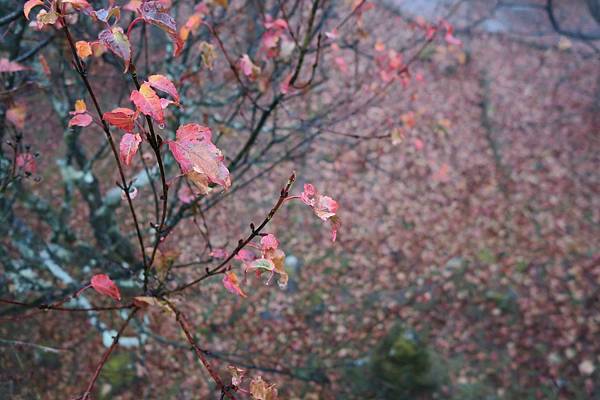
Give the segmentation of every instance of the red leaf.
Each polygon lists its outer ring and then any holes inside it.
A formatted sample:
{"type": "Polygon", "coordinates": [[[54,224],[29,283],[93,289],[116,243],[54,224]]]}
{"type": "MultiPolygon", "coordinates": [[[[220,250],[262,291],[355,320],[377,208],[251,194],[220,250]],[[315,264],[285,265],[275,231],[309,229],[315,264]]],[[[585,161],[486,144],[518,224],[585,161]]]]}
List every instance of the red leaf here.
{"type": "Polygon", "coordinates": [[[173,17],[167,13],[167,9],[162,5],[160,1],[147,1],[142,3],[139,10],[144,21],[154,25],[165,31],[172,41],[174,45],[174,56],[178,56],[183,47],[183,41],[177,33],[176,23],[173,17]]]}
{"type": "Polygon", "coordinates": [[[0,58],[0,73],[12,72],[16,72],[21,71],[29,69],[28,68],[16,62],[10,61],[6,58],[2,58],[1,60],[0,58]]]}
{"type": "Polygon", "coordinates": [[[223,284],[226,289],[232,293],[242,297],[247,297],[246,295],[239,286],[239,282],[237,276],[234,272],[230,271],[225,273],[225,277],[223,279],[223,284]]]}
{"type": "Polygon", "coordinates": [[[196,124],[192,123],[180,126],[176,133],[176,141],[168,141],[169,148],[184,174],[194,171],[199,174],[205,175],[210,182],[223,186],[227,189],[231,184],[228,168],[224,164],[224,158],[220,150],[211,141],[211,132],[209,128],[196,124]]]}
{"type": "Polygon", "coordinates": [[[116,108],[110,112],[105,112],[103,115],[103,119],[110,124],[122,129],[127,132],[132,132],[134,128],[136,115],[135,111],[128,108],[120,108],[116,108]]]}
{"type": "Polygon", "coordinates": [[[121,299],[121,295],[119,290],[115,283],[110,279],[108,275],[104,274],[98,274],[93,276],[91,280],[91,284],[94,289],[101,294],[108,296],[118,301],[122,300],[121,299]]]}
{"type": "Polygon", "coordinates": [[[148,77],[148,83],[155,89],[160,90],[170,95],[174,99],[176,103],[179,103],[179,95],[175,86],[168,78],[162,75],[152,75],[148,77]]]}
{"type": "Polygon", "coordinates": [[[68,125],[69,127],[76,126],[85,127],[91,124],[92,122],[92,118],[89,114],[85,113],[80,113],[82,114],[77,114],[69,121],[68,125]]]}
{"type": "Polygon", "coordinates": [[[121,139],[119,149],[120,147],[120,157],[123,163],[127,166],[129,166],[133,157],[136,153],[142,140],[140,134],[134,134],[126,133],[121,139]]]}
{"type": "Polygon", "coordinates": [[[117,56],[124,60],[125,68],[125,72],[128,69],[131,57],[131,47],[128,38],[124,33],[122,28],[118,26],[113,26],[112,28],[101,31],[98,37],[101,43],[117,56]]]}
{"type": "Polygon", "coordinates": [[[27,20],[29,20],[29,14],[32,9],[37,6],[43,6],[43,1],[39,0],[29,0],[23,5],[24,14],[27,20]]]}
{"type": "Polygon", "coordinates": [[[160,100],[155,91],[150,86],[148,83],[143,83],[139,91],[135,90],[131,93],[130,99],[136,106],[140,112],[151,117],[161,125],[164,124],[164,115],[160,100]]]}

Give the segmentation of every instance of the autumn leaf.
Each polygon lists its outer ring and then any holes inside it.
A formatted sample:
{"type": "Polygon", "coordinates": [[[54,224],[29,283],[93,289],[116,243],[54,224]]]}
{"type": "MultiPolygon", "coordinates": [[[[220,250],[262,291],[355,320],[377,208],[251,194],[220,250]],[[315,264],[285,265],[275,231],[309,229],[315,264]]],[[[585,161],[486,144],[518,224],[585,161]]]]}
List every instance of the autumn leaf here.
{"type": "Polygon", "coordinates": [[[147,296],[138,296],[133,298],[134,305],[140,308],[146,308],[150,306],[156,307],[160,308],[163,312],[171,315],[175,315],[174,311],[171,308],[166,301],[159,299],[155,297],[147,296]]]}
{"type": "Polygon", "coordinates": [[[270,385],[263,380],[261,376],[258,376],[251,381],[250,386],[250,393],[253,399],[258,400],[274,400],[278,399],[278,392],[275,384],[270,385]]]}
{"type": "Polygon", "coordinates": [[[41,6],[45,5],[44,4],[42,0],[29,0],[23,5],[24,14],[27,20],[29,20],[29,15],[31,11],[34,7],[41,6]]]}
{"type": "Polygon", "coordinates": [[[304,184],[304,190],[300,196],[301,201],[312,208],[314,213],[322,220],[330,222],[332,231],[332,241],[336,240],[338,230],[341,226],[341,219],[336,215],[338,208],[338,203],[330,197],[320,195],[312,184],[304,184]]]}
{"type": "Polygon", "coordinates": [[[175,86],[168,78],[162,75],[152,75],[148,77],[148,82],[153,89],[159,90],[164,92],[170,95],[174,99],[177,104],[180,100],[179,95],[175,86]]]}
{"type": "Polygon", "coordinates": [[[232,377],[231,379],[232,385],[236,386],[240,386],[243,381],[246,371],[230,364],[227,368],[232,377]]]}
{"type": "Polygon", "coordinates": [[[177,33],[176,23],[173,17],[167,13],[167,9],[162,5],[160,1],[146,1],[141,4],[139,10],[144,21],[160,28],[170,37],[174,45],[174,56],[178,56],[183,47],[183,41],[177,33]]]}
{"type": "Polygon", "coordinates": [[[78,99],[75,103],[75,111],[70,112],[71,115],[75,115],[71,119],[68,124],[69,127],[75,126],[84,127],[88,126],[92,123],[93,119],[89,113],[87,113],[87,108],[85,103],[83,99],[78,99]]]}
{"type": "Polygon", "coordinates": [[[227,271],[223,280],[223,284],[226,289],[230,292],[239,296],[243,297],[247,297],[245,293],[244,293],[239,286],[238,276],[232,271],[227,271]]]}
{"type": "Polygon", "coordinates": [[[140,134],[125,133],[121,139],[119,147],[120,152],[119,153],[121,161],[127,166],[129,166],[133,157],[136,153],[142,140],[140,134]]]}
{"type": "Polygon", "coordinates": [[[97,274],[92,277],[91,281],[91,285],[95,290],[101,294],[108,296],[118,301],[122,300],[121,299],[121,295],[119,290],[115,283],[110,279],[108,275],[104,274],[97,274]]]}
{"type": "Polygon", "coordinates": [[[85,127],[89,126],[92,122],[93,120],[92,118],[89,114],[85,113],[83,114],[78,114],[76,115],[69,121],[68,126],[70,127],[74,126],[85,127]]]}
{"type": "Polygon", "coordinates": [[[1,60],[0,58],[0,73],[5,73],[16,72],[21,71],[29,69],[28,68],[16,62],[10,61],[6,58],[2,58],[1,60]]]}
{"type": "Polygon", "coordinates": [[[26,111],[26,107],[23,103],[19,103],[10,107],[6,112],[6,116],[7,120],[11,122],[17,128],[22,130],[25,126],[26,111]]]}
{"type": "Polygon", "coordinates": [[[198,13],[193,13],[188,19],[184,25],[180,28],[179,33],[179,37],[185,42],[188,38],[190,33],[194,33],[200,28],[202,21],[202,15],[198,13]]]}
{"type": "Polygon", "coordinates": [[[105,112],[103,115],[103,119],[108,123],[130,133],[133,131],[135,124],[136,112],[128,108],[119,107],[109,112],[105,112]]]}
{"type": "Polygon", "coordinates": [[[89,42],[85,41],[77,41],[75,45],[77,54],[82,60],[84,60],[91,55],[92,55],[92,49],[89,42]]]}
{"type": "Polygon", "coordinates": [[[131,57],[131,48],[130,43],[122,28],[118,26],[113,26],[112,28],[101,31],[98,37],[101,43],[113,53],[124,61],[125,67],[125,72],[128,70],[131,57]]]}
{"type": "Polygon", "coordinates": [[[211,141],[212,134],[209,128],[193,123],[180,126],[176,133],[176,140],[167,142],[169,147],[181,170],[185,174],[194,171],[199,174],[205,175],[210,182],[220,185],[226,188],[230,187],[231,183],[229,172],[224,163],[224,158],[220,150],[211,141]]]}
{"type": "Polygon", "coordinates": [[[155,91],[151,88],[149,83],[143,83],[141,86],[139,91],[135,90],[131,93],[130,99],[136,106],[139,111],[148,116],[152,117],[155,121],[161,125],[164,124],[164,115],[160,100],[155,91]]]}

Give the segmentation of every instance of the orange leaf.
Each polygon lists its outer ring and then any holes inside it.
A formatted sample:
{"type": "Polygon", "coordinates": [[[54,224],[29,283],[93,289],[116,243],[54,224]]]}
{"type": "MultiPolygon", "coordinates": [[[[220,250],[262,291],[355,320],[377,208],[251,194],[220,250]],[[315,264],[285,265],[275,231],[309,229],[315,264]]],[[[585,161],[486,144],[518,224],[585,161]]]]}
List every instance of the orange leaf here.
{"type": "Polygon", "coordinates": [[[26,108],[24,104],[16,104],[8,109],[6,112],[6,117],[13,125],[19,129],[24,129],[26,113],[26,108]]]}
{"type": "Polygon", "coordinates": [[[75,43],[76,47],[77,55],[83,60],[84,60],[91,55],[92,55],[92,49],[89,42],[85,41],[79,41],[75,43]]]}
{"type": "Polygon", "coordinates": [[[43,1],[39,0],[29,0],[23,5],[24,14],[27,20],[29,20],[29,14],[32,9],[37,6],[43,6],[43,1]]]}
{"type": "Polygon", "coordinates": [[[110,124],[115,126],[127,132],[132,132],[134,128],[135,124],[136,112],[128,108],[118,107],[120,108],[116,108],[110,112],[105,112],[103,115],[103,119],[110,124]]]}
{"type": "Polygon", "coordinates": [[[121,299],[121,295],[119,290],[115,283],[110,279],[108,275],[104,274],[97,274],[92,277],[91,281],[91,285],[95,290],[101,294],[106,295],[118,301],[122,300],[121,299]]]}
{"type": "Polygon", "coordinates": [[[234,272],[230,271],[225,273],[225,277],[223,279],[223,284],[226,289],[232,293],[242,297],[247,297],[245,293],[243,292],[239,286],[239,282],[237,276],[234,272]]]}

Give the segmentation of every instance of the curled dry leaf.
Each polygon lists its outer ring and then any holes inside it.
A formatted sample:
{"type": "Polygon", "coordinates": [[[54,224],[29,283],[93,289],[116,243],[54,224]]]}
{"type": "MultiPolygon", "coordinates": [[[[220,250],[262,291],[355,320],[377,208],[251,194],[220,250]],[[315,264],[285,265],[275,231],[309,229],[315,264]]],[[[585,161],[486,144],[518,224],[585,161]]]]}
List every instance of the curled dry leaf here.
{"type": "Polygon", "coordinates": [[[160,1],[145,1],[140,5],[139,9],[141,16],[145,22],[156,26],[163,30],[170,38],[174,46],[174,56],[178,56],[183,47],[183,41],[177,33],[176,23],[174,19],[167,11],[168,11],[160,1]]]}
{"type": "Polygon", "coordinates": [[[250,384],[250,392],[253,399],[258,400],[274,400],[278,399],[278,392],[275,384],[271,384],[271,385],[264,381],[261,376],[258,376],[252,380],[250,384]]]}
{"type": "Polygon", "coordinates": [[[98,37],[100,42],[114,54],[120,58],[123,59],[125,67],[125,73],[128,69],[131,58],[131,48],[130,43],[122,28],[118,26],[114,26],[112,27],[101,31],[98,37]]]}
{"type": "Polygon", "coordinates": [[[246,373],[246,371],[242,369],[232,365],[229,365],[227,368],[232,377],[231,379],[232,385],[237,386],[239,387],[242,383],[246,373]]]}
{"type": "Polygon", "coordinates": [[[27,20],[29,20],[29,15],[31,11],[34,7],[41,6],[45,5],[44,4],[42,0],[29,0],[25,2],[24,7],[23,5],[24,14],[27,20]]]}
{"type": "Polygon", "coordinates": [[[110,279],[108,275],[104,274],[97,274],[92,277],[91,281],[91,285],[95,290],[101,294],[108,296],[118,301],[122,300],[121,299],[121,295],[119,290],[115,283],[110,279]]]}
{"type": "Polygon", "coordinates": [[[142,308],[146,308],[150,306],[154,307],[158,307],[164,312],[171,315],[175,315],[173,311],[165,301],[155,297],[147,296],[138,296],[133,298],[133,302],[135,306],[142,308]]]}

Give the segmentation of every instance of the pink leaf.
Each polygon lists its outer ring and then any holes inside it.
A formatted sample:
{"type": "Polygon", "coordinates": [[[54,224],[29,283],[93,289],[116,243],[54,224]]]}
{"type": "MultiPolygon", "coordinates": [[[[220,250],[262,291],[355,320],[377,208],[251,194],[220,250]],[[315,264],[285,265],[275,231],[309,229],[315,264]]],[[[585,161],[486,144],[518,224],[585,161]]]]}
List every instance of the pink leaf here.
{"type": "Polygon", "coordinates": [[[91,280],[91,284],[94,289],[101,294],[108,296],[118,301],[122,300],[121,299],[121,295],[119,290],[115,283],[110,279],[108,275],[104,274],[98,274],[93,276],[91,280]]]}
{"type": "Polygon", "coordinates": [[[26,70],[28,69],[28,68],[16,62],[10,61],[6,58],[1,58],[0,61],[0,73],[15,72],[26,70]]]}
{"type": "Polygon", "coordinates": [[[267,234],[266,236],[262,237],[260,242],[262,251],[264,252],[277,249],[279,245],[279,242],[276,237],[272,234],[267,234]]]}
{"type": "Polygon", "coordinates": [[[139,111],[148,116],[152,117],[155,121],[161,125],[164,124],[164,116],[159,97],[157,96],[156,92],[152,89],[148,83],[141,84],[140,91],[134,90],[131,94],[130,99],[136,106],[139,111]]]}
{"type": "Polygon", "coordinates": [[[312,184],[304,184],[304,190],[300,196],[301,201],[312,208],[314,213],[323,221],[329,221],[332,226],[332,241],[335,241],[338,229],[341,227],[341,219],[336,215],[338,208],[338,203],[330,197],[320,195],[312,184]]]}
{"type": "Polygon", "coordinates": [[[220,150],[211,141],[211,133],[209,128],[196,124],[187,124],[179,127],[176,133],[176,140],[167,142],[170,150],[175,158],[184,174],[194,171],[199,174],[205,175],[209,181],[227,188],[231,185],[231,182],[228,170],[224,163],[224,158],[220,150]]]}
{"type": "Polygon", "coordinates": [[[179,103],[180,98],[176,88],[174,84],[166,77],[162,75],[152,75],[148,77],[148,83],[155,89],[160,90],[170,95],[174,99],[176,103],[179,103]]]}
{"type": "Polygon", "coordinates": [[[92,118],[89,114],[85,113],[81,113],[83,114],[77,114],[72,118],[71,119],[68,124],[69,127],[75,126],[84,127],[89,126],[92,122],[92,118]]]}
{"type": "Polygon", "coordinates": [[[252,76],[253,68],[254,64],[252,62],[250,58],[247,54],[244,54],[239,61],[240,67],[244,75],[248,76],[246,77],[250,77],[252,76]]]}
{"type": "Polygon", "coordinates": [[[119,147],[120,152],[119,153],[121,161],[128,167],[131,163],[132,159],[138,150],[140,144],[142,140],[140,134],[135,134],[125,133],[121,139],[119,147]]]}
{"type": "Polygon", "coordinates": [[[243,297],[247,297],[246,295],[239,286],[239,282],[237,276],[234,272],[230,271],[225,273],[225,277],[223,279],[223,284],[226,289],[230,292],[239,296],[243,297]]]}

